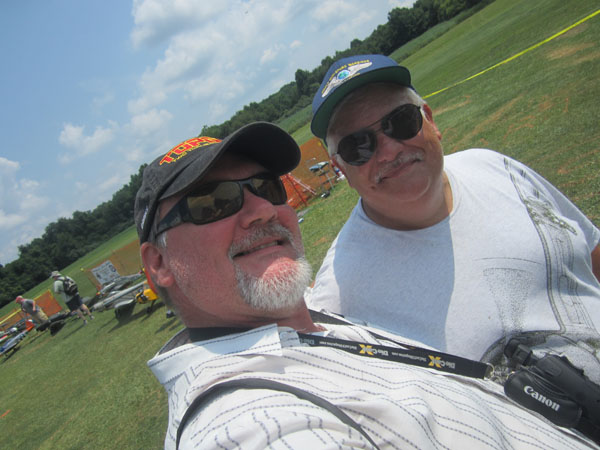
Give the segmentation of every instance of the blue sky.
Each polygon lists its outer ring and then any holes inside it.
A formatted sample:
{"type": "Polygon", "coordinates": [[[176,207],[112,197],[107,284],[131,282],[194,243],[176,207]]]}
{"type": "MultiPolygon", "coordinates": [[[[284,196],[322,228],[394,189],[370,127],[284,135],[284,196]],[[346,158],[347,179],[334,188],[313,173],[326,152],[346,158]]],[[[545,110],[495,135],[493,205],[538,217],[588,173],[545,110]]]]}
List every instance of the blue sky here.
{"type": "Polygon", "coordinates": [[[74,210],[87,211],[110,199],[142,165],[185,139],[198,135],[204,125],[220,124],[249,102],[262,100],[293,79],[296,69],[312,70],[325,57],[347,48],[353,38],[365,39],[377,26],[386,22],[388,11],[397,6],[411,6],[414,0],[181,0],[43,0],[9,0],[0,3],[0,44],[3,58],[0,80],[0,264],[6,264],[18,257],[18,247],[42,235],[46,226],[60,217],[71,217],[74,210]]]}

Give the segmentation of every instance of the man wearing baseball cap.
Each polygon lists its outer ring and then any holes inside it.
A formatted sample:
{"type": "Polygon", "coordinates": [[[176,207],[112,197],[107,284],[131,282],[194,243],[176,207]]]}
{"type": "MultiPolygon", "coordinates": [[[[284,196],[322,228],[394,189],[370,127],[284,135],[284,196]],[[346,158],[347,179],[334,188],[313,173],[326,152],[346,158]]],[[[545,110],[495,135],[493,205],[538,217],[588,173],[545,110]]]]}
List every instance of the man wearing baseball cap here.
{"type": "Polygon", "coordinates": [[[330,315],[310,313],[302,296],[311,279],[311,269],[304,257],[297,216],[286,202],[285,190],[277,177],[295,168],[301,153],[291,136],[272,124],[254,123],[241,128],[223,140],[203,137],[186,140],[152,162],[145,170],[134,208],[144,267],[161,297],[170,303],[186,327],[171,339],[148,364],[169,395],[169,418],[165,448],[284,448],[288,449],[363,448],[443,447],[469,448],[501,445],[526,448],[590,448],[593,443],[575,432],[552,425],[509,401],[494,381],[480,379],[489,376],[490,366],[425,349],[384,331],[364,328],[330,315]]]}
{"type": "Polygon", "coordinates": [[[340,169],[361,198],[328,252],[319,271],[308,304],[376,324],[445,351],[503,366],[506,362],[503,351],[509,337],[521,337],[530,348],[566,354],[573,363],[586,369],[586,374],[600,383],[600,365],[597,348],[588,347],[584,342],[600,342],[600,231],[559,191],[534,171],[513,159],[487,149],[469,149],[444,157],[440,134],[431,109],[413,88],[409,71],[384,55],[357,55],[333,63],[313,100],[312,132],[325,142],[333,164],[340,169]]]}

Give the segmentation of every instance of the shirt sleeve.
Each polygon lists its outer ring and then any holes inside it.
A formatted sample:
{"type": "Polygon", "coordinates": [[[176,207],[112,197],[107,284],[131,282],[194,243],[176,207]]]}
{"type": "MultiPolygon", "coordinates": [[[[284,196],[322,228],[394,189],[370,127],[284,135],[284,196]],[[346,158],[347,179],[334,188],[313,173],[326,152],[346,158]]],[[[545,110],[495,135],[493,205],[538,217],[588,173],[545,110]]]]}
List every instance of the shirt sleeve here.
{"type": "Polygon", "coordinates": [[[344,423],[326,409],[286,392],[259,389],[247,390],[239,389],[221,396],[196,413],[188,422],[180,440],[180,448],[187,449],[209,446],[220,448],[262,449],[266,448],[279,449],[301,448],[318,449],[352,449],[359,448],[370,449],[374,448],[359,431],[344,423]]]}
{"type": "Polygon", "coordinates": [[[547,180],[532,169],[517,161],[511,159],[512,163],[526,173],[533,187],[544,193],[544,196],[552,201],[557,209],[563,216],[576,222],[584,233],[587,244],[590,249],[590,253],[600,242],[600,231],[584,213],[564,194],[547,180]]]}

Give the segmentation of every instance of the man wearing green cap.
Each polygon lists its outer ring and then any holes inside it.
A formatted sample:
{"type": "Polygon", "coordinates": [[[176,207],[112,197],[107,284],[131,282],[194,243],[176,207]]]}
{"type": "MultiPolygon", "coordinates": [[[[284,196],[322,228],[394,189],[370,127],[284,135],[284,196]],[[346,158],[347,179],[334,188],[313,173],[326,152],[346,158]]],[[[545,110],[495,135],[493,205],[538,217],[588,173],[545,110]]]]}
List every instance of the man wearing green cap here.
{"type": "Polygon", "coordinates": [[[412,87],[409,70],[383,55],[359,55],[336,61],[329,70],[313,100],[312,132],[326,143],[332,162],[340,169],[361,198],[324,259],[308,301],[309,306],[359,318],[446,351],[501,366],[505,364],[503,349],[511,337],[518,337],[539,352],[564,353],[596,381],[600,383],[600,332],[600,231],[563,194],[531,169],[501,154],[485,149],[470,149],[444,157],[440,132],[434,121],[433,112],[412,87]]]}

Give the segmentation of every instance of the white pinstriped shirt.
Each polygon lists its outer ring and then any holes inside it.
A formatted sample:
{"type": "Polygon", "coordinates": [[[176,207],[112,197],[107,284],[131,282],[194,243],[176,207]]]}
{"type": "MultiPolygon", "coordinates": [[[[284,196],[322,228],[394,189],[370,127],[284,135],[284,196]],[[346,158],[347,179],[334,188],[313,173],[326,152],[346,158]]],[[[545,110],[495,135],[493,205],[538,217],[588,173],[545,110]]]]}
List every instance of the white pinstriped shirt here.
{"type": "MultiPolygon", "coordinates": [[[[259,378],[281,382],[315,394],[334,404],[361,426],[379,448],[460,449],[564,449],[597,448],[579,435],[557,427],[506,398],[501,387],[492,382],[445,374],[414,366],[356,355],[328,347],[312,347],[301,344],[295,331],[271,325],[241,333],[195,343],[184,344],[154,357],[147,364],[168,392],[169,420],[164,448],[174,449],[177,428],[187,407],[199,394],[215,384],[232,379],[259,378]]],[[[204,406],[188,421],[182,436],[180,448],[242,449],[326,449],[373,448],[362,434],[344,423],[327,410],[289,393],[275,390],[238,390],[226,392],[204,406]]],[[[375,339],[362,327],[325,324],[325,335],[355,341],[386,345],[391,343],[375,339]]],[[[398,341],[415,344],[404,339],[393,337],[398,341]]]]}

